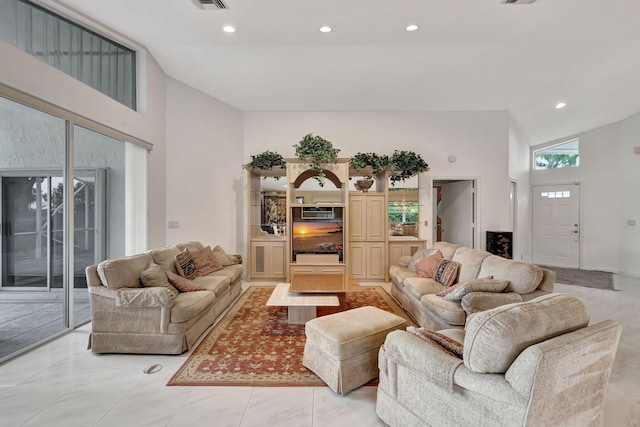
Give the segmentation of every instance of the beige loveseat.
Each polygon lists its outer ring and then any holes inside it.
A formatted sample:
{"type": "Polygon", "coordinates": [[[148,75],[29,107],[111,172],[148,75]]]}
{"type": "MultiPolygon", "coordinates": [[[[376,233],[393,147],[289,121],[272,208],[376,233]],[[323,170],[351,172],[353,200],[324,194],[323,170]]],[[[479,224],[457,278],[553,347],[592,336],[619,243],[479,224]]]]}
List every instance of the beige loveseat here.
{"type": "Polygon", "coordinates": [[[140,276],[150,265],[159,266],[162,270],[176,273],[175,258],[185,248],[196,252],[204,247],[200,242],[188,242],[149,251],[141,254],[107,260],[97,265],[89,266],[86,270],[91,308],[92,330],[88,347],[95,353],[179,354],[190,348],[202,334],[241,292],[242,265],[236,263],[237,257],[229,257],[224,268],[193,280],[198,286],[207,289],[189,292],[169,292],[163,287],[144,287],[140,276]]]}
{"type": "Polygon", "coordinates": [[[468,315],[506,304],[525,301],[553,292],[555,281],[555,272],[526,263],[506,259],[489,253],[444,242],[437,242],[429,249],[419,251],[412,257],[404,257],[400,259],[400,265],[390,265],[390,276],[392,280],[391,293],[422,327],[434,330],[450,328],[463,328],[468,315]],[[445,259],[458,262],[460,266],[455,283],[466,282],[479,278],[492,277],[497,280],[509,281],[503,292],[474,291],[464,295],[460,301],[452,302],[437,294],[445,287],[433,279],[419,277],[413,265],[436,250],[440,251],[445,259]]]}
{"type": "Polygon", "coordinates": [[[465,330],[453,329],[437,331],[462,345],[463,360],[446,353],[434,342],[407,331],[394,331],[388,335],[379,355],[380,371],[376,410],[380,418],[390,427],[435,426],[441,427],[550,426],[573,426],[577,427],[602,426],[605,391],[622,329],[618,322],[611,320],[588,326],[589,317],[586,305],[577,298],[562,294],[550,294],[527,302],[510,304],[472,315],[465,330]]]}

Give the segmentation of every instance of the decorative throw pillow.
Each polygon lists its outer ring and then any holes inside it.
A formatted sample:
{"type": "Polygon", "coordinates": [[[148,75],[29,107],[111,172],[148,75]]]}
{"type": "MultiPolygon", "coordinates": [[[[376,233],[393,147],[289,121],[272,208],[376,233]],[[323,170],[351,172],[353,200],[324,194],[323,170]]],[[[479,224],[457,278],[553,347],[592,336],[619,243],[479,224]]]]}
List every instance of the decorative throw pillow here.
{"type": "Polygon", "coordinates": [[[446,287],[451,286],[454,282],[457,276],[460,264],[454,261],[443,259],[439,264],[436,271],[435,275],[433,277],[436,281],[440,283],[446,287]]]}
{"type": "MultiPolygon", "coordinates": [[[[456,289],[469,282],[463,282],[456,284],[445,288],[436,294],[438,296],[444,297],[448,294],[456,290],[456,289]]],[[[471,281],[470,282],[481,280],[493,279],[493,275],[489,276],[471,281]]]]}
{"type": "Polygon", "coordinates": [[[455,290],[443,297],[446,300],[456,302],[460,302],[465,295],[472,292],[492,292],[499,293],[505,290],[509,284],[509,281],[505,280],[489,279],[476,279],[468,282],[457,284],[455,290]]]}
{"type": "Polygon", "coordinates": [[[438,251],[437,249],[422,249],[417,251],[412,255],[407,267],[410,270],[416,272],[416,264],[425,258],[432,255],[438,251]]]}
{"type": "Polygon", "coordinates": [[[192,279],[196,277],[196,269],[194,261],[192,256],[189,250],[185,247],[176,257],[175,263],[178,274],[183,277],[188,279],[192,279]]]}
{"type": "Polygon", "coordinates": [[[440,250],[416,263],[415,266],[419,277],[426,278],[434,278],[437,271],[438,267],[444,258],[440,250]]]}
{"type": "Polygon", "coordinates": [[[213,250],[213,252],[216,258],[220,264],[224,267],[229,266],[234,264],[233,260],[227,255],[223,248],[221,248],[218,244],[213,250]]]}
{"type": "Polygon", "coordinates": [[[192,256],[196,270],[196,277],[200,276],[204,276],[219,270],[224,267],[219,263],[212,250],[210,246],[208,246],[198,251],[192,251],[190,252],[192,256]]]}
{"type": "Polygon", "coordinates": [[[407,327],[407,332],[411,333],[429,342],[439,349],[451,356],[463,359],[463,344],[451,338],[437,332],[423,328],[416,328],[412,326],[407,327]]]}
{"type": "Polygon", "coordinates": [[[164,270],[157,264],[151,263],[141,274],[140,278],[142,283],[144,287],[162,287],[166,288],[171,298],[175,298],[179,293],[177,289],[169,282],[164,270]]]}
{"type": "Polygon", "coordinates": [[[181,292],[189,292],[206,290],[206,289],[198,285],[193,281],[180,276],[171,272],[165,272],[168,279],[171,284],[181,292]]]}

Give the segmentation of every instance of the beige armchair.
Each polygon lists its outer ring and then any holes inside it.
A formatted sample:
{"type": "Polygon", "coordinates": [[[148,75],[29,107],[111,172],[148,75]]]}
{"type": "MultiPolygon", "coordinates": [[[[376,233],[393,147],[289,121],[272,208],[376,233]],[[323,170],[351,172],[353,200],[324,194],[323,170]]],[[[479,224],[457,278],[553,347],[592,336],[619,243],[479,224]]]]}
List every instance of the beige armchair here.
{"type": "Polygon", "coordinates": [[[587,306],[577,298],[562,294],[551,294],[526,302],[506,305],[470,316],[465,330],[444,330],[438,332],[463,344],[463,360],[446,353],[433,342],[406,331],[394,331],[388,335],[379,355],[380,378],[376,409],[379,416],[389,426],[570,426],[602,426],[605,391],[622,329],[620,323],[610,320],[589,327],[587,306]]]}

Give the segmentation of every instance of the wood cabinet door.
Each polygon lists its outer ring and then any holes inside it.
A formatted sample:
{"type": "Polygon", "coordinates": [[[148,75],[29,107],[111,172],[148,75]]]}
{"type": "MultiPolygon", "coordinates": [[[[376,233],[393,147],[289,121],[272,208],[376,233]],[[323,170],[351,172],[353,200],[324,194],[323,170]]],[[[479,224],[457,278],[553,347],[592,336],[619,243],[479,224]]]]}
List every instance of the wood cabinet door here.
{"type": "Polygon", "coordinates": [[[275,278],[285,278],[285,242],[272,242],[269,247],[270,265],[270,277],[275,278]]]}
{"type": "Polygon", "coordinates": [[[366,243],[362,242],[352,242],[350,246],[350,260],[349,265],[352,275],[357,278],[364,278],[366,275],[366,243]]]}
{"type": "Polygon", "coordinates": [[[384,196],[368,196],[366,204],[366,236],[367,240],[384,240],[387,228],[387,213],[384,196]]]}
{"type": "Polygon", "coordinates": [[[372,279],[384,279],[386,276],[386,259],[385,242],[371,242],[366,244],[367,246],[366,251],[367,257],[366,262],[367,278],[372,279]]]}
{"type": "Polygon", "coordinates": [[[367,238],[366,227],[366,211],[367,209],[365,196],[350,196],[349,215],[349,232],[351,240],[364,240],[367,238]]]}
{"type": "Polygon", "coordinates": [[[397,265],[400,257],[404,256],[403,253],[404,245],[400,243],[390,243],[389,246],[389,265],[397,265]]]}
{"type": "Polygon", "coordinates": [[[252,277],[259,278],[265,278],[269,277],[268,264],[268,245],[263,242],[255,242],[251,244],[251,260],[250,264],[251,272],[252,277]]]}

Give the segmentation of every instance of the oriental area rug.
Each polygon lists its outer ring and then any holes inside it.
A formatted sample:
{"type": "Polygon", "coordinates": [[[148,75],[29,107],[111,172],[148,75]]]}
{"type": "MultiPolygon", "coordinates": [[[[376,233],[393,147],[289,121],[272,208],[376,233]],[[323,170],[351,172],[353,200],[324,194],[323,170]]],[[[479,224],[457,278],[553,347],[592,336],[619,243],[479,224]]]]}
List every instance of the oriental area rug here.
{"type": "MultiPolygon", "coordinates": [[[[325,386],[324,382],[312,372],[302,365],[302,361],[305,339],[304,325],[292,325],[287,322],[287,307],[267,307],[266,303],[275,287],[253,287],[248,288],[194,350],[188,359],[169,381],[167,385],[174,386],[325,386]]],[[[344,304],[339,307],[339,311],[365,306],[374,306],[406,318],[410,324],[416,325],[406,313],[381,286],[367,286],[346,294],[344,304]]]]}

